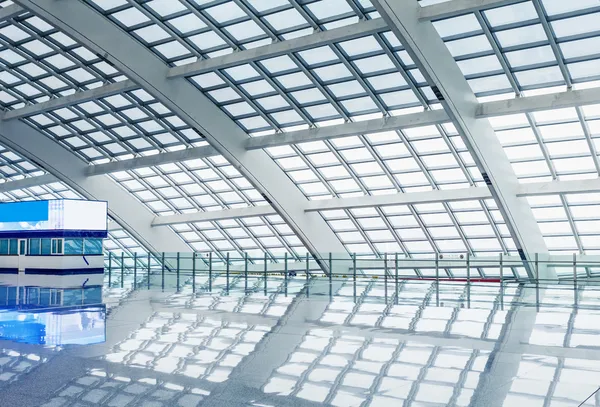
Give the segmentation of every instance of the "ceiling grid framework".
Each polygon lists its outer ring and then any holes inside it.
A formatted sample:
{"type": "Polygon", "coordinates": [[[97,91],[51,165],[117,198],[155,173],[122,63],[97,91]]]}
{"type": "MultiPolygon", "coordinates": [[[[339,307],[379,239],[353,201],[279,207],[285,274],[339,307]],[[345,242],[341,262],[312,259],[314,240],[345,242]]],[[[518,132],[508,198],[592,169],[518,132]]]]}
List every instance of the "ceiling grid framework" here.
{"type": "MultiPolygon", "coordinates": [[[[517,246],[472,157],[421,71],[369,0],[235,0],[191,1],[77,0],[92,7],[161,59],[170,81],[185,78],[249,135],[240,151],[264,150],[306,199],[297,213],[315,213],[342,243],[336,251],[379,257],[388,252],[400,252],[406,257],[430,257],[435,253],[470,253],[475,256],[516,254],[517,246]]],[[[172,228],[193,250],[280,257],[286,252],[297,258],[305,256],[306,245],[227,155],[221,156],[180,112],[128,79],[118,65],[89,48],[74,35],[4,1],[0,7],[0,64],[12,75],[0,74],[0,97],[4,120],[21,119],[74,152],[89,165],[84,176],[112,178],[152,211],[154,228],[172,228]]],[[[555,0],[517,1],[422,0],[418,15],[424,21],[432,21],[479,101],[476,116],[488,117],[520,183],[514,195],[526,198],[550,253],[600,253],[597,207],[598,135],[599,74],[594,71],[596,35],[587,22],[600,8],[590,0],[568,6],[555,0]],[[532,34],[531,42],[515,43],[515,38],[526,38],[532,34]],[[542,58],[528,66],[519,61],[542,58]],[[527,155],[537,144],[539,155],[527,155]]],[[[8,162],[5,179],[35,185],[35,178],[48,176],[35,165],[25,171],[8,162]]],[[[23,3],[45,3],[50,11],[60,2],[36,0],[23,3]]]]}
{"type": "Polygon", "coordinates": [[[317,215],[305,213],[298,207],[302,199],[290,180],[272,167],[276,164],[262,158],[264,152],[242,153],[245,134],[222,114],[217,111],[184,79],[167,79],[162,72],[158,59],[127,35],[111,28],[112,24],[82,2],[77,2],[61,8],[63,4],[52,2],[18,2],[43,15],[45,19],[64,29],[97,52],[107,55],[109,59],[132,79],[142,84],[163,102],[172,108],[188,122],[210,139],[211,144],[228,157],[235,165],[236,169],[252,179],[252,184],[260,187],[260,194],[274,205],[301,241],[313,255],[320,257],[327,252],[341,253],[345,250],[333,233],[317,215]],[[119,41],[107,41],[105,32],[113,32],[119,41]],[[94,28],[90,30],[89,25],[94,23],[94,28]],[[86,24],[79,26],[85,20],[86,24]]]}

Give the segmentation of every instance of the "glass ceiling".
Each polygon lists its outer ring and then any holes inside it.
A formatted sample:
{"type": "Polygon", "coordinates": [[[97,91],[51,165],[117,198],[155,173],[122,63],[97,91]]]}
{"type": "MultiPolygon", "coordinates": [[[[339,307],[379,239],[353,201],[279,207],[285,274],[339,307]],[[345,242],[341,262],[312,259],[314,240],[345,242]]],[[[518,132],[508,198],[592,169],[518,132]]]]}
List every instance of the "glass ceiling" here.
{"type": "MultiPolygon", "coordinates": [[[[425,79],[393,32],[383,28],[381,32],[186,78],[252,137],[256,136],[442,108],[425,79]]],[[[597,0],[533,0],[433,22],[480,102],[599,86],[600,73],[600,5],[597,0]]],[[[236,52],[380,17],[369,0],[84,0],[172,67],[236,52]]],[[[270,148],[266,151],[309,200],[484,186],[482,176],[452,123],[270,148]]],[[[410,257],[430,256],[436,252],[479,255],[516,254],[515,244],[493,199],[326,211],[320,213],[349,251],[364,255],[398,252],[410,257]]],[[[27,117],[25,121],[75,152],[91,165],[207,144],[202,135],[143,89],[132,89],[121,93],[27,117]]],[[[10,110],[128,79],[111,64],[36,16],[26,13],[0,24],[0,106],[10,110]]],[[[491,123],[521,183],[596,178],[600,173],[600,105],[490,118],[491,123]]],[[[222,156],[210,157],[108,174],[159,216],[267,204],[259,192],[222,156]]],[[[307,250],[280,216],[269,216],[185,224],[171,226],[195,250],[246,253],[253,257],[290,255],[301,258],[307,250]]],[[[600,254],[600,194],[572,194],[527,198],[551,252],[600,254]]],[[[3,179],[15,179],[42,174],[41,170],[4,148],[0,152],[0,171],[3,179]]],[[[2,200],[25,199],[73,192],[50,185],[1,194],[2,200]]],[[[125,232],[114,230],[111,248],[134,251],[140,248],[125,232]]],[[[422,6],[441,2],[422,0],[422,6]]],[[[2,8],[13,3],[0,0],[2,8]]]]}

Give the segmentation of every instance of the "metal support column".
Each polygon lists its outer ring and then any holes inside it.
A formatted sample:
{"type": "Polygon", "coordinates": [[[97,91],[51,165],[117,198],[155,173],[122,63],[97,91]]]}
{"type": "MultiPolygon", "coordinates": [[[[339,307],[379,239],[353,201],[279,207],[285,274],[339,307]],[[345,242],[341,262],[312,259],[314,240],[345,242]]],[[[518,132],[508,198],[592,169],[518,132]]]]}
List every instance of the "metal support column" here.
{"type": "Polygon", "coordinates": [[[137,252],[134,252],[134,255],[133,259],[134,263],[133,276],[133,290],[136,290],[137,288],[137,252]]]}

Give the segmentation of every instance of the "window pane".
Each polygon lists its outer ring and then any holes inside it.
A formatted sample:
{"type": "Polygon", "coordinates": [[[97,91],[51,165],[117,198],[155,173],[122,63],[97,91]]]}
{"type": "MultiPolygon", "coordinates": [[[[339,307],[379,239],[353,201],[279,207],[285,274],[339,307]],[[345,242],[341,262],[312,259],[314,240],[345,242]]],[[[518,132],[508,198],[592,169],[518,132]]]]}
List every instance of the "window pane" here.
{"type": "Polygon", "coordinates": [[[18,240],[16,239],[10,239],[9,242],[9,254],[12,255],[17,255],[18,253],[18,240]]]}
{"type": "Polygon", "coordinates": [[[85,254],[94,255],[98,255],[102,254],[102,239],[85,239],[84,243],[85,245],[84,252],[85,254]]]}
{"type": "Polygon", "coordinates": [[[40,239],[29,239],[29,250],[28,254],[31,255],[39,255],[40,253],[40,239]]]}
{"type": "Polygon", "coordinates": [[[83,240],[81,239],[64,239],[64,254],[66,255],[70,255],[83,254],[83,240]]]}
{"type": "Polygon", "coordinates": [[[44,255],[50,255],[51,253],[51,245],[52,239],[41,239],[41,254],[44,255]]]}
{"type": "Polygon", "coordinates": [[[8,253],[8,241],[7,239],[3,239],[1,240],[0,241],[0,255],[7,255],[8,253]]]}

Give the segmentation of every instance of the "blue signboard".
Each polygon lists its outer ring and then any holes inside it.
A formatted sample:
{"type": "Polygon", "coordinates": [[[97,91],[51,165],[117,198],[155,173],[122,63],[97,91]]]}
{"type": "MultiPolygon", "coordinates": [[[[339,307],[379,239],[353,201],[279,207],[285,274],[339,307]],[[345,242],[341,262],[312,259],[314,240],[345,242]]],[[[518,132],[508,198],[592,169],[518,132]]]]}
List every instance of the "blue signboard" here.
{"type": "Polygon", "coordinates": [[[6,203],[0,204],[0,237],[40,237],[75,236],[106,237],[107,231],[107,203],[102,201],[70,200],[51,200],[47,201],[31,201],[6,203]]]}
{"type": "Polygon", "coordinates": [[[0,223],[26,223],[32,225],[49,220],[49,201],[27,201],[25,202],[17,202],[4,204],[0,205],[0,223]]]}

